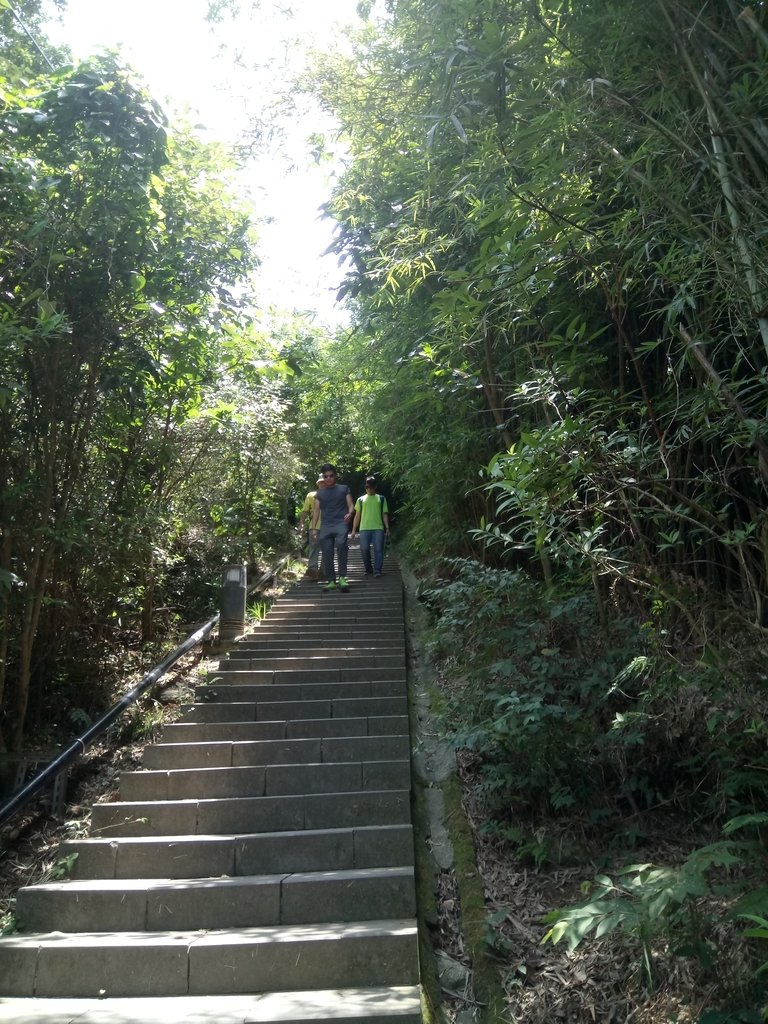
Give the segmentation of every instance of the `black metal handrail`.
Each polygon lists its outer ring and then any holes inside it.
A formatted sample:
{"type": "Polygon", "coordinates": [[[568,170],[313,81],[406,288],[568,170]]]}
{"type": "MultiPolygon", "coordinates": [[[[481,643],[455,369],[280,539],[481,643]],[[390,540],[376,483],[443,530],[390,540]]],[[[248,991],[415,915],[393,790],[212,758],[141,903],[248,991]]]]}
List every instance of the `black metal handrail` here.
{"type": "MultiPolygon", "coordinates": [[[[150,687],[161,679],[164,674],[182,657],[208,635],[220,618],[219,612],[187,638],[181,645],[168,655],[135,686],[86,730],[83,734],[74,740],[37,774],[0,806],[0,826],[29,803],[36,794],[54,781],[59,774],[77,760],[94,741],[101,736],[112,723],[150,687]]],[[[272,569],[267,571],[247,589],[248,595],[259,590],[281,570],[291,556],[286,556],[272,569]]]]}

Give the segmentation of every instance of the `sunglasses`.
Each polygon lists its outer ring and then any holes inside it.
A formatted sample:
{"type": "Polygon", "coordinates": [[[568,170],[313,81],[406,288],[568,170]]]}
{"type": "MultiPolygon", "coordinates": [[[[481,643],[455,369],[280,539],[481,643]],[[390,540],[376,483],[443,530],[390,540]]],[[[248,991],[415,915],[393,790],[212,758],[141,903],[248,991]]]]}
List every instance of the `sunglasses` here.
{"type": "Polygon", "coordinates": [[[324,473],[322,474],[323,478],[335,478],[337,474],[333,473],[324,473]]]}

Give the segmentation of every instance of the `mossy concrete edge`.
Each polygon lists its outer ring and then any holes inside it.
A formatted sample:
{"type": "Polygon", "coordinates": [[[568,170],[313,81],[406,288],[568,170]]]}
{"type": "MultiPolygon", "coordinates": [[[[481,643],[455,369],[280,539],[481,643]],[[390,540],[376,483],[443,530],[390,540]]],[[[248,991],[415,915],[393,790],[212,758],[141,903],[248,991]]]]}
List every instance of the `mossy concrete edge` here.
{"type": "MultiPolygon", "coordinates": [[[[442,1006],[442,995],[431,931],[438,923],[437,884],[438,863],[429,844],[436,827],[445,832],[451,847],[450,865],[459,893],[461,929],[465,946],[471,957],[475,1009],[474,1020],[479,1024],[494,1024],[502,1019],[505,1002],[498,966],[485,939],[487,915],[482,884],[476,861],[472,827],[464,812],[453,750],[445,747],[436,770],[428,779],[423,771],[413,770],[412,799],[415,851],[417,907],[424,1024],[442,1024],[446,1019],[442,1006]],[[443,821],[434,822],[435,800],[427,801],[427,791],[438,787],[442,793],[443,821]],[[445,755],[450,750],[450,761],[445,755]]],[[[426,613],[417,596],[417,580],[402,563],[408,643],[408,703],[414,763],[425,745],[426,733],[434,731],[435,710],[442,704],[442,695],[435,681],[434,671],[424,651],[424,635],[426,631],[426,613]]]]}

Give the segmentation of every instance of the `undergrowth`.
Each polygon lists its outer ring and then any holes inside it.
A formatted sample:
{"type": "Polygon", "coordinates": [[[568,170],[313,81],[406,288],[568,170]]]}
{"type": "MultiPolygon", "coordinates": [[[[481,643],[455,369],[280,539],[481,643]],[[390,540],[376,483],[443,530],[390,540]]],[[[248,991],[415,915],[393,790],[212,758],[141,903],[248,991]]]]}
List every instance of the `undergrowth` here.
{"type": "Polygon", "coordinates": [[[449,681],[443,727],[473,762],[488,829],[517,844],[519,854],[540,865],[552,855],[546,839],[556,821],[577,822],[585,841],[582,861],[619,858],[631,850],[632,830],[643,817],[669,813],[728,831],[728,838],[694,851],[679,865],[628,864],[585,884],[586,902],[551,913],[548,939],[576,944],[621,932],[635,941],[648,985],[653,985],[651,949],[656,942],[682,956],[697,957],[703,969],[716,977],[734,942],[740,947],[747,980],[738,986],[743,1008],[714,1008],[701,1017],[701,1024],[761,1020],[759,985],[765,974],[754,946],[768,938],[768,894],[760,833],[767,802],[766,702],[761,643],[746,633],[725,635],[702,629],[707,643],[682,642],[671,622],[670,610],[657,601],[645,617],[624,614],[601,626],[592,594],[580,588],[554,591],[521,570],[497,570],[463,558],[445,561],[443,577],[421,595],[432,613],[432,654],[449,681]],[[725,917],[731,929],[718,935],[725,917]]]}
{"type": "Polygon", "coordinates": [[[605,830],[606,820],[618,814],[671,806],[721,821],[764,805],[768,794],[767,701],[759,682],[732,672],[722,658],[673,654],[660,640],[658,623],[619,616],[608,627],[600,627],[592,596],[584,591],[554,593],[522,570],[495,570],[465,559],[445,562],[450,575],[422,595],[432,610],[433,655],[450,671],[454,684],[444,717],[457,745],[474,753],[482,775],[480,788],[490,813],[500,821],[578,811],[586,825],[605,830]]]}

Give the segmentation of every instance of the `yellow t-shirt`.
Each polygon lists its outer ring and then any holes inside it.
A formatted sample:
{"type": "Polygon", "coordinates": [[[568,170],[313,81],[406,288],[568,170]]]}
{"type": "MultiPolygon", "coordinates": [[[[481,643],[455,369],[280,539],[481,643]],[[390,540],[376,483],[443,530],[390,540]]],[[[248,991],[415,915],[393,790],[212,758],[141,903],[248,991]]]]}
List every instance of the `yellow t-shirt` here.
{"type": "MultiPolygon", "coordinates": [[[[303,506],[300,511],[300,515],[308,513],[310,526],[311,524],[311,517],[314,505],[314,501],[317,491],[311,491],[307,493],[303,506]]],[[[321,523],[321,513],[318,517],[317,527],[319,530],[321,523]]]]}

